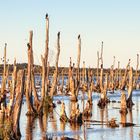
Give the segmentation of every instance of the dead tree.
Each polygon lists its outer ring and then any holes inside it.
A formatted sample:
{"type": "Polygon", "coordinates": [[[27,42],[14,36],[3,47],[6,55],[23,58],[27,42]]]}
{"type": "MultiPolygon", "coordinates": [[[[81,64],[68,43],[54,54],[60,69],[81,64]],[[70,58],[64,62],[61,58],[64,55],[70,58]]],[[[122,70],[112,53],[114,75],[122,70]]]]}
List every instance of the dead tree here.
{"type": "Polygon", "coordinates": [[[2,79],[1,90],[1,94],[5,94],[6,88],[6,83],[8,76],[8,67],[6,67],[6,51],[7,45],[5,42],[4,53],[4,69],[2,79]]]}
{"type": "Polygon", "coordinates": [[[119,87],[119,81],[120,77],[119,73],[120,69],[120,61],[118,61],[118,68],[116,70],[116,77],[115,81],[116,79],[115,86],[117,90],[119,87]]]}
{"type": "Polygon", "coordinates": [[[33,54],[32,45],[33,31],[30,31],[29,43],[27,44],[28,50],[28,66],[27,71],[28,71],[27,75],[26,86],[26,94],[25,92],[26,96],[27,108],[28,109],[27,114],[28,115],[30,115],[34,113],[35,111],[33,107],[32,94],[32,89],[31,91],[32,87],[31,76],[34,76],[32,75],[31,75],[33,67],[33,54]]]}
{"type": "Polygon", "coordinates": [[[19,123],[21,111],[23,97],[24,91],[25,75],[25,74],[24,70],[19,70],[18,75],[17,73],[17,78],[16,91],[16,95],[15,102],[13,110],[12,118],[13,126],[13,134],[14,138],[18,139],[16,140],[20,139],[21,136],[19,123]]]}
{"type": "Polygon", "coordinates": [[[120,88],[121,90],[125,90],[126,82],[128,70],[130,66],[130,58],[129,61],[126,67],[124,75],[122,79],[120,88]]]}
{"type": "Polygon", "coordinates": [[[14,103],[15,93],[16,86],[17,76],[17,72],[16,59],[14,60],[14,64],[12,76],[12,81],[10,95],[11,93],[10,97],[9,110],[9,115],[11,115],[14,103]]]}
{"type": "Polygon", "coordinates": [[[126,96],[126,95],[123,89],[121,92],[121,106],[120,113],[126,115],[128,111],[127,110],[126,96]]]}
{"type": "Polygon", "coordinates": [[[132,97],[133,87],[133,68],[131,67],[129,71],[129,83],[128,92],[127,105],[128,108],[132,108],[132,105],[134,105],[132,101],[132,97]]]}
{"type": "Polygon", "coordinates": [[[139,75],[138,74],[139,61],[139,54],[137,54],[137,63],[135,72],[135,76],[133,84],[133,87],[136,89],[137,84],[139,75]]]}
{"type": "Polygon", "coordinates": [[[100,61],[99,56],[99,51],[97,51],[97,71],[96,80],[97,86],[99,83],[99,59],[100,61]]]}
{"type": "Polygon", "coordinates": [[[81,38],[79,34],[78,37],[78,48],[77,61],[77,71],[76,76],[77,74],[76,81],[76,96],[78,96],[79,89],[80,85],[80,65],[81,51],[81,38]]]}
{"type": "Polygon", "coordinates": [[[103,90],[103,67],[102,66],[104,65],[101,64],[100,77],[100,91],[98,92],[102,92],[103,90]]]}
{"type": "Polygon", "coordinates": [[[57,37],[57,52],[55,64],[55,71],[53,77],[52,87],[51,88],[50,93],[51,99],[56,91],[57,83],[58,70],[58,66],[60,51],[60,32],[58,32],[57,37]]]}
{"type": "Polygon", "coordinates": [[[49,18],[47,13],[46,16],[46,35],[45,48],[45,52],[44,56],[45,62],[45,70],[46,68],[45,73],[45,79],[46,77],[45,82],[46,82],[45,87],[45,97],[47,95],[48,97],[48,83],[47,85],[48,79],[48,74],[49,76],[48,72],[49,74],[48,69],[49,71],[48,66],[48,61],[49,47],[49,18]]]}
{"type": "MultiPolygon", "coordinates": [[[[100,54],[101,65],[103,65],[103,40],[101,45],[101,54],[100,54]]],[[[104,67],[102,66],[102,67],[104,67]]]]}
{"type": "Polygon", "coordinates": [[[62,75],[61,73],[62,82],[60,88],[61,93],[63,94],[64,81],[64,69],[62,69],[62,75]]]}
{"type": "Polygon", "coordinates": [[[67,94],[70,90],[70,78],[72,75],[72,60],[70,56],[70,61],[69,65],[68,76],[67,84],[65,85],[67,85],[66,92],[67,94]]]}
{"type": "MultiPolygon", "coordinates": [[[[103,89],[103,43],[102,41],[101,47],[101,51],[100,56],[101,64],[100,77],[99,85],[99,89],[98,89],[100,93],[103,89]]],[[[98,87],[97,86],[97,88],[98,88],[98,87]]]]}
{"type": "Polygon", "coordinates": [[[85,65],[85,61],[83,61],[83,65],[82,74],[82,82],[84,85],[85,81],[85,70],[86,72],[85,65]]]}
{"type": "Polygon", "coordinates": [[[110,102],[108,98],[107,99],[107,94],[108,80],[108,75],[106,74],[104,86],[102,88],[101,93],[100,97],[101,95],[99,102],[98,100],[98,104],[97,104],[100,108],[104,108],[106,105],[106,104],[110,102]]]}

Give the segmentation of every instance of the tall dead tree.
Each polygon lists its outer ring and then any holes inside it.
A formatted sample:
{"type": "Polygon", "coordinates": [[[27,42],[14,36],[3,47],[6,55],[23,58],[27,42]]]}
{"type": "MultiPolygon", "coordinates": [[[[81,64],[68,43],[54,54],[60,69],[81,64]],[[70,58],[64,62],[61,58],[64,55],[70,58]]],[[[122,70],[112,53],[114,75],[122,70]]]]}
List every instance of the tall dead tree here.
{"type": "Polygon", "coordinates": [[[14,138],[19,139],[21,135],[20,130],[19,122],[20,118],[22,103],[24,91],[25,75],[25,74],[24,70],[19,70],[18,75],[17,73],[17,78],[16,91],[16,95],[14,107],[12,116],[14,117],[12,117],[13,121],[13,134],[14,138]]]}
{"type": "Polygon", "coordinates": [[[138,74],[139,61],[139,54],[137,54],[137,62],[135,74],[134,83],[133,84],[134,88],[136,88],[139,75],[138,74]]]}
{"type": "Polygon", "coordinates": [[[132,106],[133,105],[134,105],[132,101],[132,97],[133,87],[133,68],[131,67],[129,71],[129,81],[128,94],[127,103],[127,107],[131,108],[132,106]]]}
{"type": "MultiPolygon", "coordinates": [[[[103,64],[103,42],[102,40],[101,49],[101,55],[100,53],[101,65],[104,65],[103,64]]],[[[102,67],[103,67],[104,66],[102,66],[102,67]]]]}
{"type": "Polygon", "coordinates": [[[57,83],[58,70],[58,66],[60,51],[60,32],[58,32],[57,37],[57,52],[55,64],[55,70],[53,75],[53,79],[52,86],[50,92],[50,93],[51,99],[56,91],[57,83]]]}
{"type": "Polygon", "coordinates": [[[126,67],[124,75],[122,79],[120,89],[123,90],[125,89],[127,76],[129,67],[130,67],[130,64],[131,60],[129,58],[129,61],[126,67]]]}
{"type": "Polygon", "coordinates": [[[15,92],[16,86],[17,76],[17,72],[16,59],[14,60],[14,64],[12,76],[12,82],[11,86],[10,97],[9,110],[9,115],[11,115],[12,111],[13,108],[12,108],[14,104],[15,92]]]}
{"type": "Polygon", "coordinates": [[[45,96],[48,95],[48,83],[47,85],[48,79],[48,67],[47,69],[48,65],[48,61],[49,47],[49,18],[47,13],[46,15],[46,35],[45,48],[45,52],[44,56],[45,62],[45,70],[46,68],[45,73],[45,80],[46,84],[45,85],[45,96]]]}
{"type": "Polygon", "coordinates": [[[97,51],[97,71],[96,80],[97,86],[99,83],[99,59],[100,61],[99,56],[99,51],[97,51]]]}
{"type": "Polygon", "coordinates": [[[116,71],[116,88],[120,87],[119,86],[120,73],[119,75],[120,68],[120,61],[118,61],[118,67],[116,71]]]}
{"type": "Polygon", "coordinates": [[[28,65],[27,69],[28,73],[27,73],[26,88],[26,94],[25,92],[26,96],[27,108],[28,109],[27,114],[28,115],[30,115],[34,113],[33,103],[32,98],[32,92],[31,88],[32,90],[31,74],[33,66],[33,54],[32,45],[33,31],[30,31],[29,43],[27,44],[28,50],[28,65]]]}
{"type": "Polygon", "coordinates": [[[84,85],[85,81],[85,72],[86,74],[85,70],[86,72],[85,65],[85,61],[83,61],[83,65],[82,74],[82,81],[84,85]]]}
{"type": "Polygon", "coordinates": [[[80,85],[80,65],[81,51],[81,38],[79,34],[78,37],[78,48],[77,61],[77,71],[76,76],[77,74],[76,81],[76,96],[78,96],[79,89],[80,85]]]}
{"type": "Polygon", "coordinates": [[[102,93],[103,87],[103,41],[101,47],[101,52],[100,56],[101,64],[100,77],[100,90],[102,93]]]}
{"type": "Polygon", "coordinates": [[[6,67],[6,53],[7,43],[5,43],[4,52],[4,60],[3,58],[4,63],[4,67],[3,70],[4,68],[3,72],[2,81],[1,90],[1,94],[4,94],[4,92],[6,89],[6,83],[8,76],[8,67],[6,67]]]}
{"type": "Polygon", "coordinates": [[[64,69],[62,69],[62,73],[61,76],[62,82],[60,88],[61,93],[63,94],[63,90],[64,82],[64,69]]]}
{"type": "Polygon", "coordinates": [[[42,90],[41,88],[42,101],[43,102],[45,95],[45,83],[46,77],[45,76],[46,72],[45,65],[46,67],[45,63],[45,59],[42,55],[41,57],[42,65],[42,90]]]}

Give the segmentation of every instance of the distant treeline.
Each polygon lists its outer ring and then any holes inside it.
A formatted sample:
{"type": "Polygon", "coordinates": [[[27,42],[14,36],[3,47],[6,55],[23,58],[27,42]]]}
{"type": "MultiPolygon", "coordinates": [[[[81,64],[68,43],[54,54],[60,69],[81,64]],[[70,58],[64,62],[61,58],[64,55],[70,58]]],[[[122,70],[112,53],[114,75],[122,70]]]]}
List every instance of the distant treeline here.
{"type": "MultiPolygon", "coordinates": [[[[18,70],[23,69],[25,69],[26,74],[27,72],[27,65],[29,64],[25,63],[17,63],[16,66],[17,64],[17,68],[18,70]]],[[[64,75],[68,75],[69,69],[69,67],[59,67],[58,69],[58,73],[61,74],[63,69],[64,72],[64,75]]],[[[35,74],[40,74],[42,70],[42,66],[38,65],[34,65],[34,70],[35,74]]],[[[96,76],[97,68],[86,68],[87,73],[88,75],[88,71],[89,69],[93,72],[94,76],[96,76]]],[[[54,73],[55,67],[53,66],[51,66],[49,72],[50,76],[51,75],[54,73]]],[[[11,74],[13,70],[13,64],[10,64],[6,66],[9,66],[9,74],[11,74]]],[[[108,73],[109,75],[110,71],[110,68],[104,68],[104,74],[108,73]]],[[[0,64],[0,75],[2,75],[3,71],[3,64],[0,64]]],[[[122,74],[124,74],[125,70],[124,68],[122,69],[120,69],[122,74]]],[[[76,73],[76,67],[74,72],[76,73]]],[[[82,71],[82,68],[80,68],[80,71],[82,71]]],[[[133,71],[134,73],[135,76],[135,70],[133,71]]],[[[138,72],[140,75],[140,70],[138,72]]],[[[100,70],[99,68],[99,72],[100,74],[100,70]]],[[[115,69],[114,70],[115,72],[115,69]]]]}

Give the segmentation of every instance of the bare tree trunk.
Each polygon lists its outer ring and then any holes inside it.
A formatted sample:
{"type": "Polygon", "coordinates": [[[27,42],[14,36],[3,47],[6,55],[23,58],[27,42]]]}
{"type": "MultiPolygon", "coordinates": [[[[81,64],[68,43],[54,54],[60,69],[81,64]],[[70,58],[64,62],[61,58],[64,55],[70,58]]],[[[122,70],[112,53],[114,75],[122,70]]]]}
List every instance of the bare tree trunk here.
{"type": "Polygon", "coordinates": [[[33,53],[32,55],[33,52],[32,47],[32,43],[33,31],[30,31],[30,38],[29,42],[31,42],[27,44],[28,50],[28,69],[27,67],[28,71],[26,83],[26,96],[27,108],[28,110],[27,115],[34,113],[34,111],[32,103],[32,95],[31,91],[32,93],[31,89],[32,85],[31,84],[31,73],[33,66],[33,53]]]}
{"type": "Polygon", "coordinates": [[[52,88],[51,86],[50,94],[51,98],[52,98],[56,90],[56,88],[57,84],[56,86],[57,82],[58,70],[58,66],[60,51],[60,32],[58,32],[57,37],[57,52],[56,59],[55,63],[56,61],[55,67],[55,71],[53,77],[52,88]]]}
{"type": "Polygon", "coordinates": [[[42,97],[42,101],[44,99],[45,95],[45,71],[46,73],[45,68],[45,57],[44,59],[42,55],[41,57],[42,63],[42,91],[41,89],[42,97]]]}
{"type": "Polygon", "coordinates": [[[17,79],[16,90],[16,99],[13,111],[13,129],[14,135],[16,139],[19,139],[20,135],[21,136],[20,132],[19,121],[21,112],[22,102],[24,91],[25,75],[25,74],[24,70],[20,70],[17,75],[17,79]]]}
{"type": "Polygon", "coordinates": [[[139,75],[138,74],[139,61],[139,54],[137,54],[137,62],[135,74],[134,83],[133,84],[135,85],[133,85],[135,88],[136,89],[138,78],[139,75]]]}
{"type": "Polygon", "coordinates": [[[45,79],[46,77],[45,82],[46,82],[45,85],[45,96],[48,95],[48,86],[47,85],[49,72],[48,69],[49,71],[48,66],[49,68],[48,61],[49,47],[49,18],[47,13],[46,16],[46,38],[45,45],[46,43],[45,48],[45,52],[44,56],[45,62],[45,70],[46,68],[45,73],[45,79]]]}
{"type": "Polygon", "coordinates": [[[11,89],[12,87],[10,100],[9,107],[9,115],[11,115],[14,103],[15,93],[16,84],[17,78],[17,73],[16,60],[14,60],[14,66],[12,76],[12,85],[11,89]]]}
{"type": "Polygon", "coordinates": [[[82,81],[84,85],[85,82],[85,61],[83,61],[83,65],[82,76],[82,81]]]}
{"type": "Polygon", "coordinates": [[[100,90],[102,93],[103,89],[103,68],[101,64],[100,78],[100,90]]]}
{"type": "Polygon", "coordinates": [[[99,51],[97,51],[97,70],[96,81],[97,86],[99,83],[99,51]]]}
{"type": "Polygon", "coordinates": [[[68,74],[67,87],[66,92],[68,93],[70,90],[70,78],[72,75],[72,61],[70,56],[70,61],[68,74]]]}
{"type": "Polygon", "coordinates": [[[32,116],[27,116],[27,120],[26,133],[26,140],[32,140],[33,138],[33,133],[32,130],[33,132],[34,122],[34,117],[32,116]]]}
{"type": "Polygon", "coordinates": [[[35,85],[35,82],[34,73],[32,69],[31,76],[31,81],[32,83],[31,84],[33,92],[34,100],[34,104],[36,108],[37,111],[38,109],[38,107],[40,104],[37,93],[35,85]]]}
{"type": "Polygon", "coordinates": [[[80,70],[79,67],[80,69],[80,65],[81,51],[81,38],[79,34],[78,36],[78,48],[77,61],[77,72],[76,85],[76,96],[78,96],[79,89],[80,83],[80,73],[79,75],[80,70]]]}
{"type": "Polygon", "coordinates": [[[121,90],[124,90],[126,85],[127,72],[129,67],[130,67],[130,58],[129,61],[126,67],[124,75],[122,81],[121,86],[121,90]]]}
{"type": "Polygon", "coordinates": [[[5,42],[4,53],[4,68],[2,80],[1,90],[1,94],[4,94],[4,92],[6,89],[6,83],[8,75],[8,68],[6,68],[6,50],[7,44],[5,42]]]}
{"type": "Polygon", "coordinates": [[[121,93],[121,108],[120,113],[123,114],[127,114],[127,109],[126,96],[124,90],[122,90],[121,93]]]}
{"type": "Polygon", "coordinates": [[[131,66],[129,73],[129,82],[128,93],[127,106],[127,107],[131,108],[133,104],[132,99],[133,83],[133,68],[131,66]]]}
{"type": "Polygon", "coordinates": [[[64,81],[64,69],[62,69],[62,73],[61,78],[62,76],[62,82],[60,90],[63,95],[63,93],[64,81]]]}
{"type": "Polygon", "coordinates": [[[4,53],[4,74],[6,77],[6,52],[7,44],[5,42],[4,53]]]}
{"type": "MultiPolygon", "coordinates": [[[[101,49],[101,55],[100,53],[101,65],[104,65],[103,64],[103,42],[102,40],[101,49]]],[[[103,67],[104,66],[102,66],[102,67],[103,67]]]]}
{"type": "Polygon", "coordinates": [[[49,73],[50,65],[48,61],[47,69],[47,73],[45,81],[46,80],[45,88],[45,92],[46,94],[44,95],[48,96],[48,94],[49,88],[48,90],[49,86],[49,73]]]}

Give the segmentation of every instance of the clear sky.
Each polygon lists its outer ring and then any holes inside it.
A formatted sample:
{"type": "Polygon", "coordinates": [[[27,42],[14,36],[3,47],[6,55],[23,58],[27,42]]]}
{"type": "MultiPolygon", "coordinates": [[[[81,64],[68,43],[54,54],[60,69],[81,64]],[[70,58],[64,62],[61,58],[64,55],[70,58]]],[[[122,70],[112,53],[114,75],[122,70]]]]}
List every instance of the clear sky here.
{"type": "Polygon", "coordinates": [[[77,59],[77,38],[78,34],[81,34],[82,44],[81,65],[82,67],[82,61],[86,61],[86,66],[96,67],[97,63],[97,51],[100,50],[101,41],[104,41],[104,67],[110,67],[113,62],[113,56],[116,56],[116,60],[121,62],[121,67],[125,67],[130,57],[132,60],[132,65],[135,69],[136,61],[136,54],[140,52],[140,0],[68,0],[1,0],[0,3],[0,57],[4,56],[3,55],[3,51],[5,42],[8,44],[7,49],[7,54],[11,64],[16,56],[17,62],[27,62],[27,49],[26,45],[28,41],[29,35],[29,30],[33,30],[34,34],[33,40],[34,38],[33,44],[35,61],[37,64],[41,64],[40,55],[44,53],[45,47],[45,14],[48,13],[50,20],[50,40],[49,44],[50,52],[50,61],[53,65],[53,61],[55,58],[56,36],[58,31],[62,32],[61,33],[61,48],[59,66],[69,66],[69,57],[71,56],[75,63],[77,59]]]}

